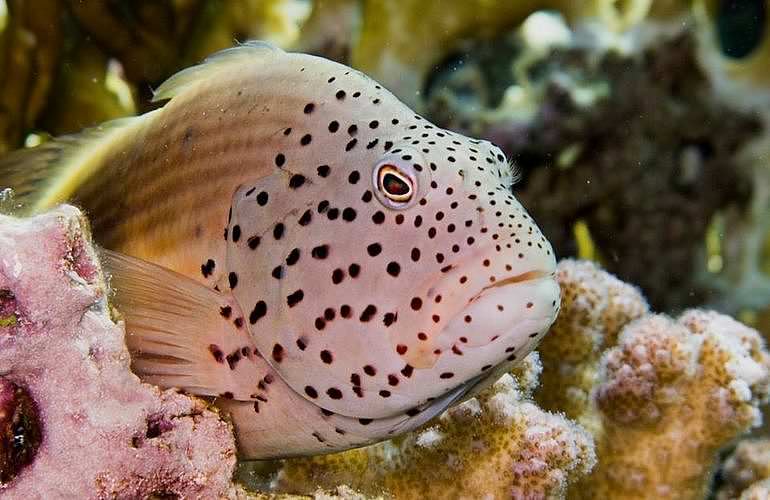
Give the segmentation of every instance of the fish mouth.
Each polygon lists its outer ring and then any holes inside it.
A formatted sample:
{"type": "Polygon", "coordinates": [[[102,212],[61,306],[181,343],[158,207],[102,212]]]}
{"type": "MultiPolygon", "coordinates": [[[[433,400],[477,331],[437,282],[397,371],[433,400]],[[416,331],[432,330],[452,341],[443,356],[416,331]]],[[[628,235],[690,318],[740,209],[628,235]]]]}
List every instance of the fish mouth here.
{"type": "Polygon", "coordinates": [[[483,294],[492,289],[538,280],[546,278],[554,278],[554,271],[535,270],[511,276],[495,282],[482,288],[479,292],[470,299],[470,303],[476,300],[483,294]]]}

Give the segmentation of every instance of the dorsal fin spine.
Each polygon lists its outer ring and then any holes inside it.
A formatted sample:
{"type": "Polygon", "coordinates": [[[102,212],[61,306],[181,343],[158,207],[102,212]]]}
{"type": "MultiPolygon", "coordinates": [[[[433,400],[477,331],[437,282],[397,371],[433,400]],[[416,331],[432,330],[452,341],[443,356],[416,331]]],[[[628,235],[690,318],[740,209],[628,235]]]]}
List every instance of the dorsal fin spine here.
{"type": "Polygon", "coordinates": [[[152,101],[156,102],[175,97],[196,84],[207,79],[212,73],[219,70],[225,65],[247,62],[252,62],[257,59],[277,54],[283,54],[282,50],[267,42],[259,41],[249,41],[235,47],[228,48],[215,53],[205,59],[202,63],[180,71],[170,77],[154,91],[152,101]]]}

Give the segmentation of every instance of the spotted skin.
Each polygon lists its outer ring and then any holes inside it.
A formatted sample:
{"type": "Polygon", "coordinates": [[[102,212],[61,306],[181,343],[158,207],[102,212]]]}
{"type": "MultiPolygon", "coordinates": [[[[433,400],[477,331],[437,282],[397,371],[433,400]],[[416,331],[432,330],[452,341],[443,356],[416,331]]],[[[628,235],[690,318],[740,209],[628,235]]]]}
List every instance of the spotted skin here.
{"type": "MultiPolygon", "coordinates": [[[[267,360],[296,392],[321,407],[349,416],[381,418],[403,413],[502,363],[516,362],[530,351],[553,320],[559,292],[551,276],[555,260],[549,243],[510,191],[513,172],[498,147],[435,127],[364,75],[322,59],[312,72],[319,83],[307,90],[305,102],[295,106],[271,153],[275,172],[257,182],[242,184],[233,197],[230,231],[234,228],[261,241],[258,249],[229,239],[226,265],[250,285],[232,290],[242,307],[260,310],[249,326],[259,351],[269,353],[267,360]],[[399,211],[380,203],[373,180],[375,165],[390,160],[411,165],[418,177],[414,204],[399,211]]],[[[293,68],[300,73],[310,60],[293,68]]]]}
{"type": "Polygon", "coordinates": [[[333,451],[385,439],[417,427],[510,367],[534,348],[558,313],[559,291],[553,276],[556,261],[551,246],[511,192],[513,171],[498,147],[435,127],[362,73],[322,58],[283,52],[260,43],[228,50],[203,65],[180,73],[158,89],[159,98],[171,98],[165,106],[142,117],[103,149],[103,169],[80,185],[72,196],[93,214],[95,232],[108,247],[162,266],[193,279],[208,289],[196,303],[209,304],[213,312],[197,323],[189,318],[173,319],[196,332],[170,355],[189,360],[174,367],[156,362],[167,342],[152,338],[153,327],[128,337],[142,349],[156,349],[138,371],[149,380],[219,397],[217,404],[232,416],[243,457],[264,458],[333,451]]]}

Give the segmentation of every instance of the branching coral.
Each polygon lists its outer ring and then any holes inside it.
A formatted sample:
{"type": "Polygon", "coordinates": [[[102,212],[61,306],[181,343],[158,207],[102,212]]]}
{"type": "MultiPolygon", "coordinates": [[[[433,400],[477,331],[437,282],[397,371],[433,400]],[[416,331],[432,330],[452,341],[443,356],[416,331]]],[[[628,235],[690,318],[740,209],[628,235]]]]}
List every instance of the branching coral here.
{"type": "Polygon", "coordinates": [[[689,310],[676,321],[666,316],[646,314],[646,305],[639,292],[589,263],[566,260],[559,264],[558,275],[564,298],[561,315],[541,346],[544,364],[543,385],[536,395],[546,408],[562,407],[568,415],[587,425],[597,440],[598,465],[590,476],[580,481],[570,492],[570,498],[646,498],[652,495],[661,498],[700,498],[705,494],[719,450],[761,421],[758,406],[767,399],[770,377],[770,357],[758,333],[728,317],[712,312],[689,310]]]}
{"type": "Polygon", "coordinates": [[[562,301],[560,314],[539,347],[544,366],[544,370],[536,397],[539,403],[546,409],[553,411],[562,411],[590,429],[595,428],[594,415],[591,410],[591,393],[598,380],[598,365],[604,350],[614,343],[622,327],[629,322],[648,313],[648,305],[638,290],[601,270],[594,263],[583,261],[562,261],[557,270],[557,277],[562,290],[562,301]]]}
{"type": "Polygon", "coordinates": [[[0,215],[0,491],[4,498],[72,497],[83,498],[145,498],[153,495],[209,498],[239,494],[230,480],[235,462],[235,445],[231,430],[203,401],[141,383],[130,371],[122,324],[113,322],[107,302],[106,285],[91,244],[84,217],[73,207],[65,207],[25,221],[0,215]]]}
{"type": "Polygon", "coordinates": [[[563,496],[567,485],[589,472],[595,462],[591,437],[583,430],[561,416],[544,412],[529,400],[529,394],[537,383],[539,360],[533,354],[511,375],[506,375],[482,394],[446,412],[438,421],[421,431],[396,440],[366,448],[329,456],[287,461],[279,476],[279,490],[311,493],[318,485],[327,488],[343,482],[367,494],[383,494],[397,498],[542,498],[563,496]]]}
{"type": "Polygon", "coordinates": [[[770,439],[764,439],[742,440],[724,462],[721,472],[722,487],[716,492],[716,500],[766,498],[770,497],[770,439]],[[764,491],[764,496],[757,495],[764,491]]]}

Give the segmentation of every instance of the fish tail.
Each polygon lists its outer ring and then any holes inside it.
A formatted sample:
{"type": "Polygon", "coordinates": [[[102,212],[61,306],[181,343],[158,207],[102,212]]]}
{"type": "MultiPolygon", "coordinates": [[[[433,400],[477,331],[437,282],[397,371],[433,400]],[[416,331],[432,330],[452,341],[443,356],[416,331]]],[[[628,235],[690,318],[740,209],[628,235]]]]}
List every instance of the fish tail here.
{"type": "Polygon", "coordinates": [[[60,137],[32,148],[21,149],[0,157],[0,190],[11,187],[14,203],[19,205],[21,213],[32,214],[52,207],[69,199],[80,185],[99,171],[106,164],[105,159],[108,153],[125,140],[131,137],[136,130],[153,112],[141,116],[116,119],[79,133],[60,137]]]}
{"type": "Polygon", "coordinates": [[[125,321],[127,345],[132,356],[132,368],[144,381],[164,387],[176,387],[198,395],[217,396],[247,401],[253,400],[260,378],[264,376],[264,365],[249,335],[239,308],[233,299],[173,271],[141,260],[111,251],[102,250],[102,260],[109,277],[113,294],[111,301],[125,321]]]}

